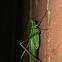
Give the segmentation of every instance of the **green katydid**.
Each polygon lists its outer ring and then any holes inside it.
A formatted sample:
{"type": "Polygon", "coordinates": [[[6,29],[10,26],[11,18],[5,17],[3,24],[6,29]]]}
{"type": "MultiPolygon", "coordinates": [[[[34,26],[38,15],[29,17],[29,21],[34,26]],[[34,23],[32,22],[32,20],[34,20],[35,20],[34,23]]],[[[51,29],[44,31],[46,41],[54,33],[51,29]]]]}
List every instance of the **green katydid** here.
{"type": "MultiPolygon", "coordinates": [[[[29,45],[29,51],[26,49],[28,46],[25,48],[22,44],[23,43],[28,40],[28,39],[27,39],[22,42],[20,42],[21,47],[31,56],[29,56],[30,58],[30,62],[34,62],[37,61],[38,62],[38,60],[36,58],[36,52],[39,47],[39,35],[40,31],[38,30],[48,30],[46,29],[40,29],[37,27],[41,22],[45,16],[46,14],[45,12],[45,14],[38,23],[39,24],[35,24],[35,20],[34,22],[30,17],[30,22],[29,35],[29,41],[28,45],[29,45]]],[[[22,59],[22,57],[24,54],[24,52],[21,57],[22,59]]]]}

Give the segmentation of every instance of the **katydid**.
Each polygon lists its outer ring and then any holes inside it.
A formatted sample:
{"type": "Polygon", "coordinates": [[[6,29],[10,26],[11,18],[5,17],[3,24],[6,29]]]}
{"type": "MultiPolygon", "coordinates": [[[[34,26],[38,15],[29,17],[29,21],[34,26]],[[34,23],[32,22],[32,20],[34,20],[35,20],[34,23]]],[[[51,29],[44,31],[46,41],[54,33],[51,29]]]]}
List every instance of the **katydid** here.
{"type": "MultiPolygon", "coordinates": [[[[39,29],[37,26],[41,23],[41,21],[42,21],[46,14],[46,12],[45,15],[41,18],[41,20],[38,22],[38,24],[35,24],[35,21],[34,21],[30,18],[30,27],[29,27],[29,39],[24,40],[23,42],[20,42],[21,47],[29,54],[29,57],[30,57],[30,62],[36,62],[37,61],[38,62],[38,60],[36,59],[36,52],[39,47],[39,33],[41,32],[39,30],[47,30],[47,29],[39,29]],[[25,41],[29,40],[28,46],[29,45],[29,51],[21,44],[24,43],[25,41]]],[[[21,59],[23,55],[21,56],[21,59]]],[[[23,53],[24,54],[24,53],[23,53]]]]}

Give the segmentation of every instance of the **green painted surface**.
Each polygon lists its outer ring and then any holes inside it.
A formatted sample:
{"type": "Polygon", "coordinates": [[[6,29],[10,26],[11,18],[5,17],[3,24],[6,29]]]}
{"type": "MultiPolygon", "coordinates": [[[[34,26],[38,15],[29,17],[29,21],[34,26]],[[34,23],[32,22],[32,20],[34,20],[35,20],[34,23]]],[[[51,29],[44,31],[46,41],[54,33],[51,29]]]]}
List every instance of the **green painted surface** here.
{"type": "Polygon", "coordinates": [[[50,57],[49,55],[48,62],[51,62],[50,57]]]}

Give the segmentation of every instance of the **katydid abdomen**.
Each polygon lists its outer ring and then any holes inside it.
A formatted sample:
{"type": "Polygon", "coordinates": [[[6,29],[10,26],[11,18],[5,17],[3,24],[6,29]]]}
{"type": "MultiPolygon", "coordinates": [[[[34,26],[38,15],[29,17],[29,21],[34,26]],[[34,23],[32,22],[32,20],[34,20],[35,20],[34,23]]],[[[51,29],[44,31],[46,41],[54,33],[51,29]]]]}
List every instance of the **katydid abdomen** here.
{"type": "MultiPolygon", "coordinates": [[[[29,39],[29,50],[32,55],[36,58],[36,51],[39,47],[39,30],[36,26],[35,21],[34,22],[31,18],[30,22],[29,33],[29,37],[31,37],[33,34],[37,33],[37,35],[33,35],[35,36],[29,39]]],[[[36,61],[31,55],[30,58],[30,62],[35,62],[36,61]]]]}

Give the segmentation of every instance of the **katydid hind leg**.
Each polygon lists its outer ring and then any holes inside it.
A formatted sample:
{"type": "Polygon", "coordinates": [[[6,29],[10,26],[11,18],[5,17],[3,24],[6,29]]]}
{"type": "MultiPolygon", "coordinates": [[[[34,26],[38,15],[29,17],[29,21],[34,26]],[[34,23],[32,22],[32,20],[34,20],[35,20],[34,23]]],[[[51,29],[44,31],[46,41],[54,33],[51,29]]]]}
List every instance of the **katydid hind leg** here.
{"type": "MultiPolygon", "coordinates": [[[[24,49],[24,51],[21,56],[20,58],[22,59],[26,51],[24,49]]],[[[25,47],[28,48],[28,45],[25,47]]],[[[29,44],[29,43],[28,42],[28,44],[29,44]]]]}
{"type": "Polygon", "coordinates": [[[31,56],[35,59],[35,61],[39,62],[38,61],[27,49],[20,43],[21,47],[31,56]]]}
{"type": "MultiPolygon", "coordinates": [[[[38,34],[40,33],[38,32],[34,33],[32,36],[31,35],[29,39],[33,37],[38,34]]],[[[20,58],[22,58],[25,53],[25,49],[21,56],[20,58]]],[[[25,42],[25,41],[21,42],[19,43],[21,44],[25,42]]],[[[29,42],[28,45],[25,47],[28,48],[29,42]]]]}
{"type": "MultiPolygon", "coordinates": [[[[21,44],[26,41],[22,41],[24,42],[20,42],[21,47],[25,50],[24,51],[20,58],[22,59],[23,55],[24,55],[25,51],[35,59],[35,61],[39,62],[38,61],[27,49],[26,49],[28,46],[26,48],[21,44]]],[[[32,36],[31,35],[29,39],[33,37],[34,37],[34,36],[39,34],[39,32],[34,33],[32,36]]],[[[28,42],[28,44],[29,44],[29,43],[28,42]]]]}

